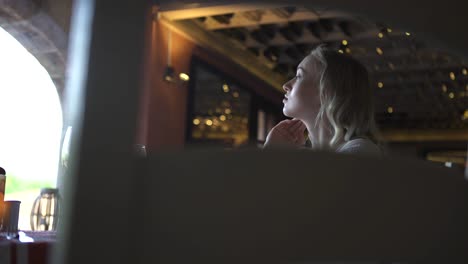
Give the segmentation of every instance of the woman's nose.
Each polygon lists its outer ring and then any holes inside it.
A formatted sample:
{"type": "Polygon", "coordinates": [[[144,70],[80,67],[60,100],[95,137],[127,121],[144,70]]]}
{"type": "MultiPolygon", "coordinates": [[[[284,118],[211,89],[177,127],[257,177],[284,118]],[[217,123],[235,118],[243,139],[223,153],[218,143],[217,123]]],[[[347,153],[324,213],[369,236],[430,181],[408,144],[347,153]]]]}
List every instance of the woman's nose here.
{"type": "Polygon", "coordinates": [[[283,89],[287,92],[291,90],[291,85],[290,87],[292,80],[292,79],[288,81],[283,85],[283,89]]]}

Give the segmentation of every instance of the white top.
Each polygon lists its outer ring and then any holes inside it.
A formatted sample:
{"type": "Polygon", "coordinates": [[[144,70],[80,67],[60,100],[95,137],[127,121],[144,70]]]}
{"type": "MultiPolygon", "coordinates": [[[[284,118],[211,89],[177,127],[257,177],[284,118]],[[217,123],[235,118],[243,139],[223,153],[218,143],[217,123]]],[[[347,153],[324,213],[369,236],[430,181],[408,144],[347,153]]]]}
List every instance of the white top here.
{"type": "Polygon", "coordinates": [[[360,139],[354,139],[346,142],[337,149],[336,152],[340,153],[361,154],[379,155],[383,154],[379,146],[372,142],[371,140],[363,138],[358,138],[360,139]]]}

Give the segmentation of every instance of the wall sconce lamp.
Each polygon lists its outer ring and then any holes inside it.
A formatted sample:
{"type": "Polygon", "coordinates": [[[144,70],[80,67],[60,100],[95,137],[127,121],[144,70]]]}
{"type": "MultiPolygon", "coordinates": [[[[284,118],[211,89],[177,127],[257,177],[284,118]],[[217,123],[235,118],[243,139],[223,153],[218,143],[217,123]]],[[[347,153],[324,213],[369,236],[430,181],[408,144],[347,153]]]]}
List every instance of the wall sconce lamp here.
{"type": "Polygon", "coordinates": [[[172,66],[168,65],[167,65],[164,72],[164,80],[168,82],[174,82],[175,80],[174,76],[175,74],[174,68],[172,66]]]}
{"type": "Polygon", "coordinates": [[[188,74],[182,72],[182,73],[179,74],[179,79],[184,82],[186,82],[190,80],[190,78],[188,74]]]}
{"type": "Polygon", "coordinates": [[[176,72],[174,68],[171,64],[171,53],[172,35],[170,30],[169,29],[168,36],[168,50],[167,65],[164,71],[163,79],[168,82],[172,83],[183,82],[188,82],[190,78],[188,74],[181,72],[178,76],[179,78],[176,77],[176,72]]]}
{"type": "Polygon", "coordinates": [[[167,65],[164,72],[164,80],[168,82],[175,83],[179,82],[180,83],[188,82],[190,80],[190,76],[186,73],[183,72],[179,73],[178,78],[176,76],[175,69],[171,66],[167,65]]]}

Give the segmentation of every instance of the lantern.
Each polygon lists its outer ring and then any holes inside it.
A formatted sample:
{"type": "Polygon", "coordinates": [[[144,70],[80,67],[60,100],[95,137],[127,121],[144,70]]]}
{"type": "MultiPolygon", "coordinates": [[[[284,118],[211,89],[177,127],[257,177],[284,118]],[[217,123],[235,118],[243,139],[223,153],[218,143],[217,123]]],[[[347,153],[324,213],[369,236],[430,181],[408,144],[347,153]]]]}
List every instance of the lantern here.
{"type": "Polygon", "coordinates": [[[30,220],[31,228],[34,231],[47,231],[56,230],[57,226],[58,217],[59,209],[59,198],[58,189],[52,188],[42,188],[39,196],[38,196],[35,201],[32,208],[30,220]]]}

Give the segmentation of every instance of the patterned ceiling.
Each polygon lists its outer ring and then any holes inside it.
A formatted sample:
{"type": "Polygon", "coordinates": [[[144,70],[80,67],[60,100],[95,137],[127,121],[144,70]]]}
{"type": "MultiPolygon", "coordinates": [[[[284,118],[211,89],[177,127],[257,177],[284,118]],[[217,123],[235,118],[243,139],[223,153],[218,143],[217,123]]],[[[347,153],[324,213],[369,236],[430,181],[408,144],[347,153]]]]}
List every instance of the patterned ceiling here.
{"type": "Polygon", "coordinates": [[[292,77],[298,64],[315,46],[324,43],[340,52],[347,53],[359,60],[367,67],[371,75],[371,84],[375,91],[377,121],[382,128],[450,128],[455,129],[468,127],[468,65],[460,59],[445,52],[431,47],[419,39],[417,35],[402,28],[394,28],[381,21],[373,21],[333,10],[314,10],[298,7],[278,7],[256,10],[248,10],[196,17],[185,19],[204,30],[228,39],[233,45],[240,46],[248,53],[253,54],[259,62],[275,73],[288,78],[292,77]]]}

